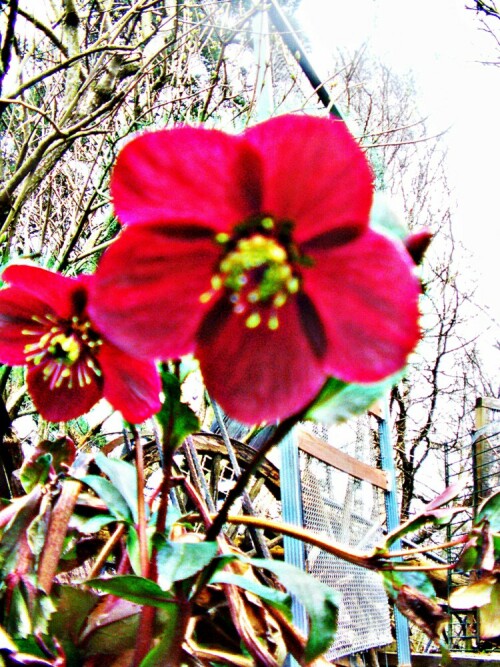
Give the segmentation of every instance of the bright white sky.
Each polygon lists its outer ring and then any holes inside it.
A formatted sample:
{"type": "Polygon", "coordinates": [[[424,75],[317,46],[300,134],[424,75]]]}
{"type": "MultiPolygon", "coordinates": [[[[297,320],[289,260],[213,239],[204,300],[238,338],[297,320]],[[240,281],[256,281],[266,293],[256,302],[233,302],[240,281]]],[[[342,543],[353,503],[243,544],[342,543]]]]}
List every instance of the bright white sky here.
{"type": "MultiPolygon", "coordinates": [[[[477,298],[500,326],[500,302],[498,272],[500,264],[499,232],[500,216],[500,67],[480,64],[480,60],[500,61],[500,50],[493,38],[483,32],[474,12],[465,9],[466,0],[360,0],[353,2],[337,0],[303,0],[297,15],[313,49],[312,59],[320,77],[326,73],[331,56],[337,48],[355,49],[368,42],[371,52],[379,56],[397,72],[413,71],[419,91],[419,106],[423,116],[429,115],[430,133],[450,128],[446,136],[450,151],[449,176],[459,206],[455,222],[455,235],[473,252],[473,264],[479,280],[477,298]]],[[[500,36],[500,20],[489,22],[500,36]]],[[[499,329],[489,334],[490,341],[500,338],[499,329]]]]}

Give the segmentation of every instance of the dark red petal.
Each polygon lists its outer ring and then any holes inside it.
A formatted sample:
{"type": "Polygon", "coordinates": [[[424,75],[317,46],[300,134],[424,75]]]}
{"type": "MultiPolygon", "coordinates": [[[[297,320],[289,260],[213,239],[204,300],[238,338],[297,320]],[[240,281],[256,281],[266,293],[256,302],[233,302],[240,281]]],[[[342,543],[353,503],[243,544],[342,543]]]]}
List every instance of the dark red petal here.
{"type": "Polygon", "coordinates": [[[367,227],[372,198],[372,172],[364,154],[341,120],[308,116],[287,115],[275,118],[255,126],[246,131],[244,137],[261,153],[264,176],[262,211],[279,218],[290,220],[296,224],[294,238],[299,243],[345,226],[354,233],[367,227]]]}
{"type": "Polygon", "coordinates": [[[434,235],[428,229],[424,228],[418,232],[410,234],[409,236],[404,239],[404,244],[412,259],[416,265],[420,265],[434,235]]]}
{"type": "Polygon", "coordinates": [[[50,388],[50,384],[43,373],[45,364],[28,367],[27,382],[29,392],[40,415],[50,422],[67,421],[87,413],[102,396],[102,379],[91,372],[91,382],[87,384],[79,384],[75,377],[75,367],[72,368],[73,374],[73,380],[71,388],[66,380],[62,382],[61,387],[50,388]]]}
{"type": "Polygon", "coordinates": [[[161,388],[161,381],[154,363],[140,361],[122,352],[112,345],[104,343],[99,351],[98,360],[102,370],[104,379],[103,396],[117,409],[122,413],[124,419],[132,423],[140,423],[158,412],[161,406],[159,395],[161,388]]]}
{"type": "Polygon", "coordinates": [[[20,289],[48,305],[62,319],[70,318],[75,314],[74,299],[75,290],[85,290],[84,286],[77,279],[64,276],[60,274],[37,266],[25,264],[14,264],[7,267],[2,274],[2,279],[11,285],[20,289]]]}
{"type": "Polygon", "coordinates": [[[205,240],[189,240],[169,237],[163,226],[141,226],[127,228],[105,254],[98,267],[89,297],[89,313],[94,325],[108,340],[135,357],[154,359],[176,358],[193,350],[196,330],[207,307],[200,302],[200,296],[210,290],[210,281],[220,252],[215,243],[205,240]]]}
{"type": "Polygon", "coordinates": [[[325,328],[329,346],[325,359],[325,371],[345,381],[365,383],[374,382],[396,372],[404,367],[408,355],[414,348],[419,339],[418,310],[419,282],[413,272],[413,263],[402,243],[395,242],[368,229],[358,240],[340,247],[314,252],[315,267],[307,270],[304,279],[304,289],[315,305],[325,328]]]}
{"type": "Polygon", "coordinates": [[[10,365],[24,365],[26,359],[25,346],[30,344],[37,343],[40,338],[48,329],[51,323],[46,320],[46,324],[41,324],[34,321],[32,316],[36,316],[42,321],[47,314],[54,315],[53,310],[43,302],[22,290],[15,287],[9,287],[0,291],[0,362],[10,365]]]}
{"type": "Polygon", "coordinates": [[[250,329],[245,325],[246,315],[235,315],[228,304],[221,300],[207,316],[200,328],[197,353],[208,392],[230,416],[244,423],[253,424],[263,421],[272,421],[292,415],[301,409],[316,395],[324,381],[325,377],[301,327],[297,304],[291,300],[279,310],[279,328],[273,331],[269,329],[263,313],[262,322],[257,328],[250,329]]]}
{"type": "Polygon", "coordinates": [[[153,223],[167,223],[192,225],[194,221],[213,230],[224,231],[260,209],[260,166],[259,157],[241,138],[217,131],[200,128],[181,127],[142,134],[127,144],[119,154],[111,179],[111,190],[115,210],[120,221],[124,224],[153,223]]]}

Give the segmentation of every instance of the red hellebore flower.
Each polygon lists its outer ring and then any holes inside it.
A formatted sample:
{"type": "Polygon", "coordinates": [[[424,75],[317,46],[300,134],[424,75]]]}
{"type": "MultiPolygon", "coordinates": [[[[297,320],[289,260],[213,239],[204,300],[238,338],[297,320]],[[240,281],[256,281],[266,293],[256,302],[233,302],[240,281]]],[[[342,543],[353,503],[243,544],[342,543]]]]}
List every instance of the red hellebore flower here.
{"type": "Polygon", "coordinates": [[[93,277],[85,275],[72,278],[31,265],[11,265],[3,273],[2,278],[11,285],[0,291],[0,362],[10,365],[27,365],[27,385],[35,406],[43,417],[51,421],[66,421],[88,412],[95,403],[104,397],[129,421],[139,423],[159,410],[160,379],[153,362],[136,359],[119,349],[99,333],[89,318],[87,310],[88,289],[93,277]]]}
{"type": "Polygon", "coordinates": [[[192,352],[198,357],[207,389],[230,415],[248,424],[285,417],[307,405],[330,374],[347,382],[368,383],[377,381],[401,369],[418,339],[418,281],[413,273],[413,263],[405,247],[367,228],[372,198],[372,173],[365,156],[342,122],[314,117],[285,115],[263,122],[236,136],[209,129],[182,127],[142,134],[123,147],[112,174],[111,190],[116,214],[126,228],[102,259],[96,273],[90,316],[116,345],[146,358],[174,358],[192,352]]]}

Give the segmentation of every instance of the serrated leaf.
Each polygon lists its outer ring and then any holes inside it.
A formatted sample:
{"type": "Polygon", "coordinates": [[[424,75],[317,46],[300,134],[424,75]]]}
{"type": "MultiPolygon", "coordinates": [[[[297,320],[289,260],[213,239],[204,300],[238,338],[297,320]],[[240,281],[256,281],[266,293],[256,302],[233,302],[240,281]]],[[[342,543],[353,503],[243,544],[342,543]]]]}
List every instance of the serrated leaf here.
{"type": "Polygon", "coordinates": [[[159,585],[148,579],[134,575],[118,575],[110,578],[99,578],[90,580],[84,583],[89,586],[132,602],[142,605],[152,606],[160,608],[168,608],[175,603],[175,599],[171,593],[162,589],[159,585]]]}
{"type": "Polygon", "coordinates": [[[88,485],[104,502],[109,510],[117,520],[132,523],[133,517],[129,505],[118,489],[108,480],[97,475],[85,475],[78,480],[88,485]]]}
{"type": "Polygon", "coordinates": [[[60,640],[67,639],[76,644],[81,630],[86,622],[91,611],[96,605],[98,601],[98,597],[94,592],[74,586],[67,585],[63,585],[58,588],[55,601],[56,605],[56,610],[51,618],[49,626],[49,632],[51,636],[55,636],[60,640]]]}
{"type": "MultiPolygon", "coordinates": [[[[120,493],[127,503],[135,523],[137,524],[137,472],[135,466],[125,461],[118,459],[110,458],[99,452],[95,457],[95,461],[98,466],[109,478],[112,483],[120,493]]],[[[146,505],[146,511],[149,509],[146,505]]]]}
{"type": "Polygon", "coordinates": [[[276,589],[265,586],[257,581],[244,576],[229,572],[221,571],[217,571],[211,578],[211,583],[226,584],[237,586],[255,595],[278,609],[284,614],[286,618],[291,619],[291,599],[290,595],[276,589]]]}
{"type": "Polygon", "coordinates": [[[345,422],[355,416],[361,414],[370,408],[374,402],[387,394],[390,390],[402,378],[402,372],[387,378],[381,382],[369,384],[349,384],[335,378],[328,378],[313,404],[306,413],[305,419],[316,421],[326,425],[345,422]]]}
{"type": "Polygon", "coordinates": [[[275,574],[283,585],[302,603],[309,617],[309,634],[304,654],[305,660],[309,662],[323,654],[331,645],[334,640],[337,626],[338,612],[340,601],[340,594],[311,575],[288,563],[281,561],[272,561],[265,559],[249,559],[249,563],[254,566],[269,570],[275,574]]]}
{"type": "Polygon", "coordinates": [[[185,403],[181,401],[181,386],[179,380],[173,373],[163,370],[161,374],[163,391],[165,398],[161,409],[156,416],[164,431],[168,432],[169,436],[169,445],[174,449],[181,445],[185,438],[192,433],[196,432],[200,427],[198,418],[192,409],[185,403]]]}
{"type": "Polygon", "coordinates": [[[205,568],[214,558],[217,554],[218,547],[216,542],[199,542],[195,543],[185,542],[156,540],[157,554],[158,582],[162,588],[166,590],[170,589],[174,582],[186,579],[196,574],[205,568]]]}
{"type": "Polygon", "coordinates": [[[24,534],[31,522],[38,514],[42,491],[41,486],[35,486],[35,488],[26,496],[15,501],[9,506],[2,511],[12,517],[1,533],[0,546],[0,570],[8,574],[14,569],[18,556],[18,545],[24,537],[24,534]]]}

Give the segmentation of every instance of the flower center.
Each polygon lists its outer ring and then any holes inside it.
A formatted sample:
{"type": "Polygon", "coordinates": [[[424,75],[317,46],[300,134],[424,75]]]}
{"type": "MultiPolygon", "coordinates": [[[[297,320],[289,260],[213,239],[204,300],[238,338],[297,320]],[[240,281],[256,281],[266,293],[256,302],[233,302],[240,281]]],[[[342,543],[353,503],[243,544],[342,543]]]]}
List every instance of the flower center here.
{"type": "Polygon", "coordinates": [[[245,325],[251,329],[258,327],[265,317],[269,330],[276,330],[279,325],[278,309],[286,303],[290,295],[297,294],[301,285],[301,279],[296,266],[300,259],[289,238],[290,228],[286,228],[285,233],[277,227],[271,218],[264,218],[249,228],[241,227],[245,235],[237,239],[232,239],[226,234],[219,234],[215,239],[227,249],[219,264],[218,271],[212,278],[210,291],[201,294],[200,301],[206,304],[220,289],[225,289],[233,306],[233,312],[239,315],[245,314],[245,325]]]}
{"type": "Polygon", "coordinates": [[[43,373],[45,378],[49,383],[50,389],[59,388],[65,380],[69,388],[73,387],[74,380],[80,386],[88,385],[94,380],[93,376],[101,376],[101,371],[95,358],[98,347],[102,344],[102,340],[91,328],[91,323],[75,316],[70,321],[58,319],[48,313],[42,318],[35,316],[31,317],[34,323],[33,329],[24,330],[23,334],[29,336],[33,342],[27,343],[24,348],[27,362],[35,366],[43,365],[43,373]]]}

